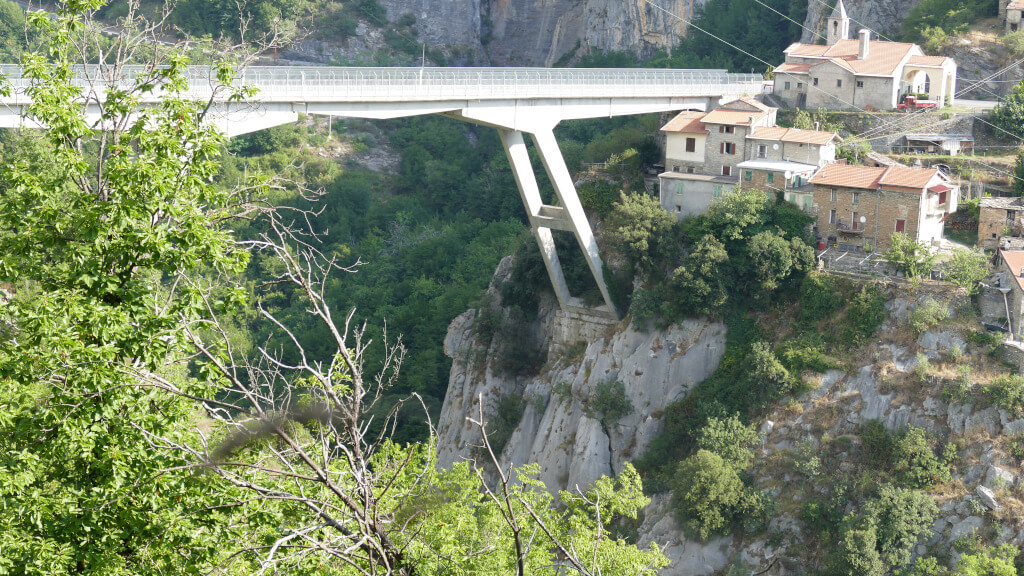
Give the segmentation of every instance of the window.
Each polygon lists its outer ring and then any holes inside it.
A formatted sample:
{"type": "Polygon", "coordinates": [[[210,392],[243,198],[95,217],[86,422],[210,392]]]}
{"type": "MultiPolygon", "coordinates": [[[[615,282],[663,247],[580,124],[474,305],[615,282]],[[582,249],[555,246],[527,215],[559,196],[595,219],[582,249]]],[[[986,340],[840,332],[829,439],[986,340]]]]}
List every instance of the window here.
{"type": "Polygon", "coordinates": [[[722,186],[718,185],[715,185],[713,189],[713,198],[717,198],[722,196],[722,186]]]}
{"type": "Polygon", "coordinates": [[[903,219],[897,219],[895,222],[895,232],[904,232],[905,230],[905,220],[903,219]]]}
{"type": "Polygon", "coordinates": [[[818,78],[813,78],[812,80],[813,86],[818,86],[818,78]]]}
{"type": "Polygon", "coordinates": [[[802,82],[798,82],[797,84],[797,88],[799,89],[803,87],[803,83],[802,82]]]}
{"type": "Polygon", "coordinates": [[[722,133],[727,133],[729,134],[734,133],[734,128],[733,126],[729,126],[721,125],[723,126],[719,126],[719,132],[722,133]]]}
{"type": "Polygon", "coordinates": [[[791,83],[788,81],[784,83],[784,89],[786,90],[790,90],[791,88],[791,83]]]}
{"type": "Polygon", "coordinates": [[[681,206],[677,205],[676,207],[676,211],[677,213],[681,213],[681,206]]]}
{"type": "Polygon", "coordinates": [[[727,154],[731,155],[735,154],[735,144],[728,142],[723,142],[720,146],[720,152],[723,154],[727,154]]]}
{"type": "Polygon", "coordinates": [[[748,181],[752,181],[752,177],[753,175],[752,171],[748,170],[744,172],[744,180],[750,182],[748,181]]]}
{"type": "Polygon", "coordinates": [[[758,145],[757,154],[758,158],[766,158],[767,154],[767,145],[758,145]]]}
{"type": "Polygon", "coordinates": [[[770,172],[768,172],[767,175],[767,183],[771,184],[772,183],[774,182],[774,173],[770,172]]]}
{"type": "Polygon", "coordinates": [[[947,197],[946,198],[947,193],[945,192],[941,192],[938,196],[938,205],[942,205],[946,203],[947,197]]]}
{"type": "Polygon", "coordinates": [[[836,86],[837,88],[841,88],[842,86],[842,81],[841,79],[837,79],[836,82],[836,86]]]}
{"type": "Polygon", "coordinates": [[[863,81],[857,81],[856,83],[856,87],[859,88],[863,88],[864,86],[864,85],[863,81]]]}
{"type": "Polygon", "coordinates": [[[727,166],[723,166],[722,171],[722,175],[725,176],[730,176],[731,174],[731,167],[726,165],[727,166]]]}
{"type": "Polygon", "coordinates": [[[836,222],[836,209],[831,209],[829,215],[829,224],[835,224],[836,222]]]}
{"type": "Polygon", "coordinates": [[[694,172],[694,167],[690,166],[689,165],[686,169],[686,172],[689,174],[693,174],[694,172]]]}
{"type": "Polygon", "coordinates": [[[855,205],[859,204],[859,199],[860,193],[858,192],[854,192],[852,196],[852,204],[855,205]]]}
{"type": "Polygon", "coordinates": [[[830,192],[830,198],[831,202],[836,202],[837,200],[837,192],[833,187],[830,192]]]}
{"type": "Polygon", "coordinates": [[[673,165],[672,171],[674,172],[678,172],[680,171],[680,167],[677,165],[673,165]]]}
{"type": "Polygon", "coordinates": [[[695,138],[686,138],[686,142],[685,147],[686,152],[695,152],[695,138]]]}
{"type": "Polygon", "coordinates": [[[860,229],[860,225],[859,216],[858,212],[853,212],[852,221],[852,229],[854,230],[858,230],[860,229]]]}

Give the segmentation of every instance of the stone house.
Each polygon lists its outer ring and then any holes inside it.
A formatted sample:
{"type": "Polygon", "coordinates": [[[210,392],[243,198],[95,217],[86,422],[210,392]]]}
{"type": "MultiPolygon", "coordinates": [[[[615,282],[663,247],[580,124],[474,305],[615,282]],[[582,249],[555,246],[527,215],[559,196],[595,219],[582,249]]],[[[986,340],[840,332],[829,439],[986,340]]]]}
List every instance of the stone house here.
{"type": "Polygon", "coordinates": [[[932,244],[942,238],[945,218],[956,210],[959,190],[944,173],[934,168],[913,168],[900,165],[878,167],[829,164],[810,180],[813,187],[814,232],[818,240],[845,250],[866,251],[883,251],[889,246],[891,234],[902,231],[921,242],[932,244]]]}
{"type": "Polygon", "coordinates": [[[898,143],[893,145],[893,150],[897,152],[931,154],[947,154],[951,156],[955,156],[960,153],[967,153],[973,151],[974,139],[971,135],[959,134],[955,135],[947,134],[905,134],[898,143]]]}
{"type": "Polygon", "coordinates": [[[775,122],[777,110],[752,99],[741,99],[726,104],[709,112],[683,111],[660,129],[665,135],[665,172],[659,175],[660,201],[664,208],[680,217],[703,213],[714,199],[734,188],[755,186],[782,191],[803,187],[818,168],[835,160],[836,144],[842,140],[836,133],[776,127],[775,122]]]}
{"type": "Polygon", "coordinates": [[[794,43],[785,50],[785,62],[776,67],[773,94],[791,107],[808,108],[885,110],[895,108],[907,93],[924,94],[941,105],[953,105],[956,88],[957,65],[951,58],[925,55],[922,49],[916,44],[872,40],[870,30],[860,30],[858,39],[848,39],[850,23],[843,1],[839,0],[828,20],[827,41],[825,45],[794,43]]]}
{"type": "Polygon", "coordinates": [[[1008,234],[1015,236],[1024,234],[1024,199],[1017,197],[987,197],[981,199],[980,204],[978,235],[978,243],[981,248],[993,249],[998,247],[1000,238],[1008,234]]]}
{"type": "Polygon", "coordinates": [[[1021,30],[1022,14],[1024,10],[1024,0],[1000,0],[999,15],[999,19],[1002,26],[1004,26],[1005,32],[1010,33],[1021,30]]]}

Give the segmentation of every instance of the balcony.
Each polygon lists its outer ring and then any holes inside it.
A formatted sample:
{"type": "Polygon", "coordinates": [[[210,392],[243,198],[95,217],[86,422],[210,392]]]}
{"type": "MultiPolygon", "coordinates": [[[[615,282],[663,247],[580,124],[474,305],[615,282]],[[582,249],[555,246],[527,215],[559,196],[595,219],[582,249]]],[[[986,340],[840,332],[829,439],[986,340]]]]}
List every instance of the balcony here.
{"type": "Polygon", "coordinates": [[[843,234],[856,235],[863,235],[864,231],[863,226],[860,222],[846,223],[842,220],[837,220],[836,227],[837,231],[843,234]]]}

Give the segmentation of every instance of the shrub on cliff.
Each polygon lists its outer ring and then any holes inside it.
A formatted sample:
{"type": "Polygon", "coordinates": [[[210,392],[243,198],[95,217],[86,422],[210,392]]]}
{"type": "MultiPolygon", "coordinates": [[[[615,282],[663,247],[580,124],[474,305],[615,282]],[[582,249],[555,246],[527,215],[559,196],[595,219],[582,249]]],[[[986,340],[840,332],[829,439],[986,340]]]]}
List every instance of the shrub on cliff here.
{"type": "Polygon", "coordinates": [[[707,450],[699,450],[693,455],[680,463],[674,476],[672,501],[679,521],[690,529],[702,540],[722,531],[731,523],[736,507],[740,502],[744,492],[744,485],[736,470],[720,456],[707,450]]]}

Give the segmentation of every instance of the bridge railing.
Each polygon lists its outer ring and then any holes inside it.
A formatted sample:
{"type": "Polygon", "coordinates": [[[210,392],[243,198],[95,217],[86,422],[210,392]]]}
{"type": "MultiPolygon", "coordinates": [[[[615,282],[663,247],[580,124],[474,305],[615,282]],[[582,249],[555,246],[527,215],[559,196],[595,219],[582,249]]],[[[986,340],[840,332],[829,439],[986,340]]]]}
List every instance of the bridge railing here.
{"type": "MultiPolygon", "coordinates": [[[[265,101],[285,100],[374,101],[474,99],[679,96],[747,93],[758,93],[763,82],[760,75],[729,73],[723,70],[492,68],[312,67],[250,67],[241,72],[236,81],[237,86],[250,85],[260,90],[255,99],[265,101]]],[[[136,75],[150,70],[142,66],[127,66],[121,69],[121,78],[111,78],[108,70],[100,70],[98,66],[76,68],[78,83],[85,87],[90,79],[101,79],[101,83],[128,86],[136,75]]],[[[187,97],[209,98],[217,84],[213,70],[206,66],[192,66],[186,71],[190,86],[187,97]]],[[[29,85],[17,65],[0,65],[0,71],[17,92],[29,85]]]]}

